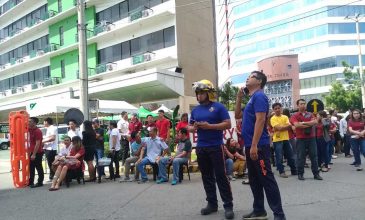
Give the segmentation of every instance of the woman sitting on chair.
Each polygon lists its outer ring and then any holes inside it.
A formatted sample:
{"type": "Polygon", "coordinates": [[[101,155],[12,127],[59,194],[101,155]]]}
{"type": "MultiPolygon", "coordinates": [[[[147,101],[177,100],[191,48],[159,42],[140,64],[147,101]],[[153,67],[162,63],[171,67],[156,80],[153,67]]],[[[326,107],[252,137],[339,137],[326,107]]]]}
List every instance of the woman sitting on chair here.
{"type": "Polygon", "coordinates": [[[62,159],[60,159],[60,163],[55,173],[51,188],[49,188],[49,191],[55,191],[59,189],[60,185],[65,178],[68,170],[74,170],[78,169],[83,166],[83,159],[85,152],[84,148],[82,145],[82,141],[80,137],[75,135],[72,139],[72,143],[73,147],[68,155],[66,156],[62,159]]]}

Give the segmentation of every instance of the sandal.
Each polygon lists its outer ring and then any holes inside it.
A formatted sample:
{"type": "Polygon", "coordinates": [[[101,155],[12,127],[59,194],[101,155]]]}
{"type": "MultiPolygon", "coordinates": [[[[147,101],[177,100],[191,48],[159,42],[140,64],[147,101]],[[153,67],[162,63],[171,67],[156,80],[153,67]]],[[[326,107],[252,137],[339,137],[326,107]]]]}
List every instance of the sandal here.
{"type": "Polygon", "coordinates": [[[59,190],[59,188],[49,188],[49,191],[55,191],[59,190]]]}

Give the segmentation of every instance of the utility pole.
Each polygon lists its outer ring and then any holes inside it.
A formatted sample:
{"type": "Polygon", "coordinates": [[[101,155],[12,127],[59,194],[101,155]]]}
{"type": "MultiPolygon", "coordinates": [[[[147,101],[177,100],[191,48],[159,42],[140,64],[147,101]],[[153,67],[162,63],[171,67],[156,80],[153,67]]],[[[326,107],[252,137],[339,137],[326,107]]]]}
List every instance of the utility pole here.
{"type": "Polygon", "coordinates": [[[79,55],[79,76],[80,98],[80,109],[81,111],[84,115],[85,120],[89,120],[89,113],[88,90],[88,73],[87,54],[86,50],[87,50],[86,30],[85,17],[85,5],[84,0],[78,0],[77,8],[78,14],[78,22],[77,26],[78,30],[78,39],[79,45],[78,43],[79,55]]]}
{"type": "Polygon", "coordinates": [[[349,19],[355,21],[356,26],[357,40],[357,44],[359,52],[358,56],[359,62],[360,79],[361,89],[362,103],[362,107],[364,110],[365,106],[365,92],[363,72],[362,57],[361,44],[360,39],[359,22],[363,17],[363,16],[359,14],[355,14],[355,16],[346,16],[345,19],[349,19]]]}

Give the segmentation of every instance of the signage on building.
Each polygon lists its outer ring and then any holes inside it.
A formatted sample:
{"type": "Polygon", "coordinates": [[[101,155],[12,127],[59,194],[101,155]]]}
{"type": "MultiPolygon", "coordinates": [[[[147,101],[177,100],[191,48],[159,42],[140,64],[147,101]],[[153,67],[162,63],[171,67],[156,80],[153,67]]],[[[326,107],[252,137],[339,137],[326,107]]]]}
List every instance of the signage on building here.
{"type": "Polygon", "coordinates": [[[267,75],[267,78],[270,79],[272,79],[285,78],[289,77],[289,73],[287,72],[283,72],[285,73],[270,74],[267,75]]]}
{"type": "Polygon", "coordinates": [[[9,133],[9,124],[0,124],[0,133],[9,133]]]}
{"type": "Polygon", "coordinates": [[[309,112],[316,113],[320,111],[323,111],[324,109],[324,105],[322,101],[318,99],[314,99],[310,100],[307,104],[307,111],[309,112]]]}

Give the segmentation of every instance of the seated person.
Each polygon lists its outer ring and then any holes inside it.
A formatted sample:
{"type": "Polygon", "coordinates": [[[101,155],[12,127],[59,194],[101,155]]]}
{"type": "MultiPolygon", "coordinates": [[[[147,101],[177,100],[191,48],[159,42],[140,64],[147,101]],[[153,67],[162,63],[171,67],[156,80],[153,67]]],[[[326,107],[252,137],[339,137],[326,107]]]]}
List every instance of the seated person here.
{"type": "Polygon", "coordinates": [[[179,175],[180,165],[187,162],[190,158],[191,148],[192,150],[192,145],[189,139],[189,137],[188,132],[186,128],[180,128],[179,132],[178,133],[179,143],[178,143],[175,156],[166,157],[162,157],[159,162],[159,174],[160,178],[157,182],[158,184],[160,183],[167,182],[166,167],[166,165],[172,163],[173,167],[173,178],[171,182],[171,185],[176,185],[179,181],[179,175]]]}
{"type": "Polygon", "coordinates": [[[55,171],[58,167],[59,163],[60,165],[60,160],[61,160],[66,156],[68,155],[72,148],[71,139],[69,136],[65,135],[63,138],[63,142],[64,146],[63,149],[62,147],[58,155],[56,155],[54,162],[52,164],[52,170],[55,171]]]}
{"type": "MultiPolygon", "coordinates": [[[[135,140],[131,143],[131,157],[127,158],[125,162],[125,175],[124,179],[119,182],[121,182],[132,181],[129,176],[131,165],[131,163],[136,163],[138,160],[140,156],[142,147],[141,136],[141,132],[133,131],[131,134],[131,139],[135,140]]],[[[136,169],[135,174],[134,181],[138,181],[139,179],[139,173],[138,169],[136,169]]]]}
{"type": "Polygon", "coordinates": [[[226,173],[229,180],[235,180],[233,176],[233,172],[238,172],[238,176],[243,176],[243,174],[245,167],[246,161],[245,156],[241,155],[237,150],[237,147],[239,147],[239,145],[237,141],[236,141],[232,138],[228,138],[225,147],[224,145],[224,150],[226,161],[226,173]]]}
{"type": "Polygon", "coordinates": [[[65,178],[68,170],[74,170],[82,168],[83,164],[83,159],[85,152],[84,148],[82,145],[82,141],[80,137],[75,135],[72,139],[72,144],[73,146],[70,152],[67,156],[62,157],[62,159],[60,159],[60,163],[55,173],[54,179],[53,179],[51,187],[50,186],[49,191],[55,191],[59,189],[60,185],[65,178]]]}
{"type": "Polygon", "coordinates": [[[140,156],[136,164],[138,170],[141,174],[141,181],[137,182],[139,183],[143,183],[148,182],[147,174],[146,173],[144,169],[146,164],[158,164],[161,156],[161,153],[163,150],[162,157],[167,153],[169,149],[166,143],[159,137],[157,137],[157,128],[153,126],[149,132],[149,137],[146,137],[142,139],[142,146],[143,146],[141,151],[140,156]],[[143,158],[145,150],[147,152],[146,157],[143,158]]]}

